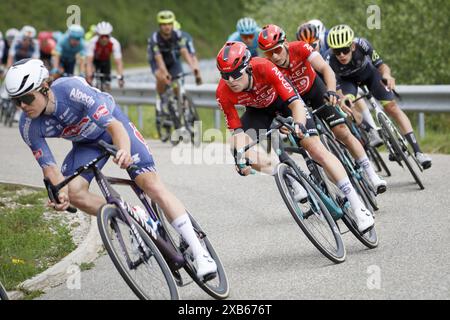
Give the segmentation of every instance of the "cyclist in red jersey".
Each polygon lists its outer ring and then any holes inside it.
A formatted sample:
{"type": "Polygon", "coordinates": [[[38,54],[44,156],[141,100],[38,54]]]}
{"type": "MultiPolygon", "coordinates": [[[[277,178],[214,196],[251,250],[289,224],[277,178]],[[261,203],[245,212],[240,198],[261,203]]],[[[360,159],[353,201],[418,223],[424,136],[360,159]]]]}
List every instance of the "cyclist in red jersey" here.
{"type": "Polygon", "coordinates": [[[116,63],[119,85],[122,88],[124,84],[122,55],[121,46],[117,39],[111,36],[113,29],[111,24],[103,21],[97,24],[96,31],[96,35],[89,42],[87,46],[87,68],[88,82],[92,83],[94,72],[97,72],[106,75],[104,79],[106,83],[106,91],[109,91],[111,78],[111,55],[113,55],[116,63]]]}
{"type": "MultiPolygon", "coordinates": [[[[374,224],[373,216],[362,202],[351,184],[344,168],[337,158],[325,148],[318,137],[314,122],[294,88],[275,65],[266,59],[257,57],[252,58],[250,52],[243,42],[227,42],[217,56],[217,66],[221,74],[221,79],[216,92],[216,97],[219,107],[223,110],[228,127],[233,133],[231,142],[234,150],[240,149],[258,136],[260,130],[268,130],[273,119],[279,114],[286,117],[291,115],[294,119],[297,135],[303,148],[322,166],[330,177],[347,197],[355,213],[359,230],[363,232],[370,229],[374,224]],[[236,109],[237,106],[246,106],[246,111],[240,118],[236,109]],[[305,131],[310,135],[305,137],[305,131]]],[[[271,159],[260,150],[250,149],[245,155],[252,163],[243,168],[236,163],[238,173],[245,176],[251,173],[252,169],[269,174],[273,174],[271,159]]],[[[293,179],[295,198],[300,199],[305,196],[305,191],[298,182],[293,179]]]]}
{"type": "Polygon", "coordinates": [[[336,78],[334,72],[318,52],[314,51],[313,47],[302,41],[287,42],[285,32],[279,27],[275,25],[267,25],[262,30],[259,35],[258,41],[259,47],[263,52],[266,58],[275,64],[283,74],[286,77],[291,81],[307,105],[314,109],[320,108],[324,104],[328,105],[316,114],[328,124],[338,140],[345,144],[356,161],[366,172],[374,185],[378,193],[382,193],[386,191],[386,182],[377,175],[371,164],[363,147],[359,141],[350,131],[346,124],[345,119],[334,106],[338,104],[339,100],[339,96],[336,92],[336,78]],[[316,70],[323,75],[324,81],[316,74],[316,70]]]}

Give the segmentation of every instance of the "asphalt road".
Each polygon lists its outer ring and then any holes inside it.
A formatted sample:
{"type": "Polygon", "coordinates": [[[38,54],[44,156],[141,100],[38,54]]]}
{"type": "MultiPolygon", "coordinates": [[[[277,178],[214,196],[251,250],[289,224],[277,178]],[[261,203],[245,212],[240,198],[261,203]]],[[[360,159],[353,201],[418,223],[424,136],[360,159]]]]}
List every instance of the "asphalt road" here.
{"type": "MultiPolygon", "coordinates": [[[[448,166],[450,156],[433,155],[433,168],[423,174],[426,189],[420,192],[407,172],[390,163],[393,177],[387,179],[389,188],[387,193],[379,197],[381,209],[376,216],[376,226],[380,241],[379,248],[369,251],[350,234],[343,235],[347,250],[347,261],[339,265],[332,264],[316,250],[303,234],[286,209],[273,179],[267,176],[239,177],[230,164],[181,164],[170,145],[149,141],[159,172],[167,186],[184,202],[207,232],[223,262],[229,278],[231,290],[230,299],[383,299],[450,299],[450,275],[450,242],[449,191],[450,171],[448,166]]],[[[115,269],[108,256],[104,255],[99,258],[92,269],[81,273],[81,286],[77,289],[69,289],[67,283],[53,289],[39,299],[137,299],[115,269]]],[[[6,129],[0,125],[1,164],[0,175],[2,180],[41,184],[41,173],[31,153],[21,140],[17,129],[6,129]]],[[[193,284],[180,290],[181,297],[188,299],[211,299],[193,284]]],[[[50,139],[50,145],[60,163],[71,145],[65,141],[50,139]]],[[[112,164],[108,164],[104,171],[109,174],[126,176],[112,164]]],[[[228,148],[216,144],[218,159],[228,154],[228,148]]],[[[209,148],[204,154],[213,154],[209,148]]]]}

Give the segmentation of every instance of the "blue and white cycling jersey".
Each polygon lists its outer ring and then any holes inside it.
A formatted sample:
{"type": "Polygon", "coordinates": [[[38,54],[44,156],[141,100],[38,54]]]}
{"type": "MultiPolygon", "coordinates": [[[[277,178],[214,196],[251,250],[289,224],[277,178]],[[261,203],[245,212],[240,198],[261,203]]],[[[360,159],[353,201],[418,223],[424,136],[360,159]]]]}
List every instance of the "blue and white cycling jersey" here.
{"type": "Polygon", "coordinates": [[[31,58],[35,59],[39,59],[40,55],[40,49],[39,42],[35,39],[33,39],[28,47],[25,47],[23,43],[23,38],[20,34],[14,38],[14,39],[11,45],[10,49],[8,53],[9,56],[13,56],[13,62],[16,62],[25,59],[31,58]]]}
{"type": "Polygon", "coordinates": [[[74,47],[70,45],[70,38],[68,34],[65,34],[59,38],[56,46],[55,51],[60,55],[61,59],[61,61],[68,61],[72,62],[76,60],[77,53],[81,55],[80,56],[84,57],[86,56],[86,52],[85,43],[84,39],[81,39],[78,45],[74,47]]]}
{"type": "MultiPolygon", "coordinates": [[[[112,144],[112,139],[106,129],[112,120],[118,120],[123,124],[128,133],[131,143],[131,152],[134,162],[139,168],[134,177],[144,172],[155,171],[154,162],[147,145],[142,136],[130,120],[123,114],[110,95],[90,86],[83,78],[77,77],[59,78],[52,84],[51,89],[55,98],[55,111],[50,115],[42,115],[34,119],[28,118],[24,112],[20,118],[19,129],[24,141],[31,149],[35,158],[42,168],[56,165],[55,159],[46,142],[46,138],[63,138],[73,142],[73,149],[66,158],[62,167],[62,171],[65,176],[71,175],[77,169],[101,154],[101,150],[93,144],[101,139],[112,144]]],[[[93,174],[82,174],[89,182],[92,178],[93,174]]],[[[106,163],[106,159],[97,166],[101,168],[106,163]]]]}
{"type": "MultiPolygon", "coordinates": [[[[250,51],[252,55],[252,57],[254,57],[258,56],[258,50],[257,52],[258,46],[258,37],[261,30],[261,29],[258,28],[255,32],[253,42],[251,46],[247,46],[250,51]]],[[[239,33],[240,32],[235,32],[231,35],[230,35],[227,41],[235,41],[244,42],[241,37],[239,33]]]]}

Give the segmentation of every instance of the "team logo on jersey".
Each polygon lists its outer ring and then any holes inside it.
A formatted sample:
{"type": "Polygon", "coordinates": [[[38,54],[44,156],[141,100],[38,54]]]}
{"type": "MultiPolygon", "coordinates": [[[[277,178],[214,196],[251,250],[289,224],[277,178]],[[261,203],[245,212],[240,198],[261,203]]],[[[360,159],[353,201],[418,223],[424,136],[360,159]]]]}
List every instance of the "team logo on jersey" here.
{"type": "Polygon", "coordinates": [[[89,119],[88,117],[84,117],[78,124],[67,126],[69,127],[64,128],[64,129],[61,135],[62,138],[68,138],[78,136],[82,130],[84,126],[88,123],[89,123],[89,119]]]}
{"type": "Polygon", "coordinates": [[[104,105],[100,105],[97,109],[93,116],[94,119],[98,121],[98,120],[104,116],[109,115],[109,112],[106,106],[104,105]]]}
{"type": "Polygon", "coordinates": [[[288,91],[290,94],[293,90],[293,88],[292,87],[286,79],[283,74],[277,67],[273,67],[272,70],[273,71],[274,71],[276,75],[282,83],[283,85],[288,91]]]}
{"type": "Polygon", "coordinates": [[[36,160],[38,160],[43,156],[43,152],[42,149],[39,149],[35,151],[31,151],[33,152],[33,156],[34,156],[36,160]]]}
{"type": "Polygon", "coordinates": [[[76,88],[73,88],[71,91],[70,95],[70,99],[77,102],[82,103],[89,107],[91,107],[95,102],[94,98],[92,96],[88,95],[80,90],[76,88]]]}

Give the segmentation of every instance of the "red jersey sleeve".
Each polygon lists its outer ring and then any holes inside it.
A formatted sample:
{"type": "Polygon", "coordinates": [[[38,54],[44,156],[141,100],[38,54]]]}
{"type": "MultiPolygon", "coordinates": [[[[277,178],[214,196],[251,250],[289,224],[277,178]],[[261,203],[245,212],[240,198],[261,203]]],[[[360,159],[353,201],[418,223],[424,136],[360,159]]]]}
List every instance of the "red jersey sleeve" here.
{"type": "Polygon", "coordinates": [[[307,60],[314,54],[318,54],[314,50],[312,46],[305,42],[301,41],[296,41],[298,42],[294,42],[290,43],[290,47],[292,44],[294,47],[294,54],[298,56],[302,62],[303,61],[307,60]]]}
{"type": "Polygon", "coordinates": [[[289,103],[299,98],[295,90],[291,84],[284,76],[280,70],[270,61],[266,60],[267,62],[265,65],[265,73],[268,80],[271,83],[282,100],[289,103]]]}
{"type": "Polygon", "coordinates": [[[239,115],[236,109],[234,104],[231,100],[229,96],[229,91],[226,86],[221,82],[218,87],[216,91],[216,99],[219,107],[223,112],[225,117],[227,128],[230,130],[241,128],[241,123],[239,115]]]}

